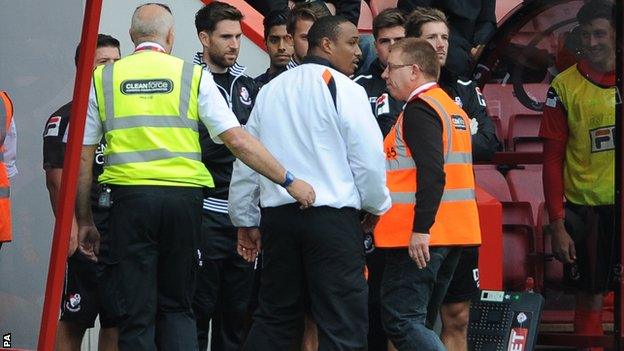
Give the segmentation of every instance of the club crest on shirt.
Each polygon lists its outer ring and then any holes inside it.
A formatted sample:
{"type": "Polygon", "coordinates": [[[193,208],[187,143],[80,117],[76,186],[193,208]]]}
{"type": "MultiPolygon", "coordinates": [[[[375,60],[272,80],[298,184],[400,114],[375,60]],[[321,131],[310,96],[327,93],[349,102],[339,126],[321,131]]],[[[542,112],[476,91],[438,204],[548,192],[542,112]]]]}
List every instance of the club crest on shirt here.
{"type": "Polygon", "coordinates": [[[377,98],[375,102],[376,110],[376,115],[379,116],[381,115],[390,113],[389,100],[389,98],[388,93],[384,93],[377,97],[377,98]]]}
{"type": "Polygon", "coordinates": [[[78,293],[73,293],[75,294],[70,294],[65,304],[65,306],[69,311],[74,312],[78,312],[81,308],[81,304],[80,306],[81,300],[81,295],[78,293]]]}
{"type": "Polygon", "coordinates": [[[241,103],[243,103],[245,105],[250,106],[251,104],[252,103],[250,94],[246,87],[241,87],[239,92],[239,96],[241,103]]]}
{"type": "Polygon", "coordinates": [[[60,116],[54,116],[49,119],[47,124],[45,128],[43,137],[56,136],[60,135],[59,134],[61,118],[60,116]]]}
{"type": "Polygon", "coordinates": [[[457,95],[454,99],[455,103],[461,108],[463,107],[463,103],[460,97],[458,96],[457,95]]]}

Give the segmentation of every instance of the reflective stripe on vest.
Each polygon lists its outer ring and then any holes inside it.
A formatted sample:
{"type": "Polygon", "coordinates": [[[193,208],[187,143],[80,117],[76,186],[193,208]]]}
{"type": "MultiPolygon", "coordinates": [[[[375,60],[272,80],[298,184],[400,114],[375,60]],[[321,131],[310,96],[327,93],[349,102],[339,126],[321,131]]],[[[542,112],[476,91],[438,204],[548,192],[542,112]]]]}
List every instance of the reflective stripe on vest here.
{"type": "MultiPolygon", "coordinates": [[[[441,201],[446,202],[461,201],[465,201],[475,199],[475,193],[474,189],[445,189],[442,196],[441,201]]],[[[392,192],[390,193],[393,204],[405,204],[414,205],[416,204],[415,197],[415,193],[411,192],[392,192]]]]}
{"type": "Polygon", "coordinates": [[[201,153],[187,152],[174,152],[164,149],[158,149],[154,150],[149,150],[137,152],[128,152],[111,154],[106,157],[105,165],[116,165],[129,163],[153,161],[177,157],[183,157],[197,161],[201,161],[201,153]]]}
{"type": "Polygon", "coordinates": [[[0,199],[3,198],[9,198],[10,196],[10,187],[0,187],[0,199]]]}
{"type": "MultiPolygon", "coordinates": [[[[182,72],[179,105],[180,116],[157,116],[153,115],[147,116],[142,115],[130,116],[126,116],[122,118],[115,118],[114,113],[114,92],[113,73],[114,65],[107,65],[103,68],[102,77],[103,92],[105,103],[105,117],[104,126],[105,132],[128,128],[145,127],[189,128],[196,133],[198,130],[198,120],[188,118],[190,93],[193,76],[193,65],[184,61],[182,72]]],[[[173,152],[163,149],[127,152],[105,155],[105,165],[118,165],[128,163],[153,161],[177,157],[183,157],[197,161],[201,161],[201,152],[173,152]]]]}

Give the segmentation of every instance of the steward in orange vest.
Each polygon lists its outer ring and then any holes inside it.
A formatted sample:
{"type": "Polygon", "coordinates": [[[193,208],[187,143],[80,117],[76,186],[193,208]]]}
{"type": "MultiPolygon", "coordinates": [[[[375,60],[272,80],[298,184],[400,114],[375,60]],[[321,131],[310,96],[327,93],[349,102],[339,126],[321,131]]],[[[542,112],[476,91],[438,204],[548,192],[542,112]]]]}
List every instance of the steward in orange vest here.
{"type": "MultiPolygon", "coordinates": [[[[430,230],[429,246],[479,245],[481,240],[478,213],[475,198],[475,183],[472,165],[471,137],[469,124],[470,120],[462,109],[437,85],[412,98],[422,100],[435,110],[443,125],[442,142],[443,142],[445,183],[444,190],[434,223],[430,230]]],[[[384,147],[386,154],[387,184],[392,198],[392,208],[382,216],[375,230],[375,246],[388,248],[408,247],[415,213],[417,182],[417,170],[410,150],[403,140],[403,113],[401,113],[396,123],[384,140],[384,147]]]]}
{"type": "MultiPolygon", "coordinates": [[[[4,242],[12,241],[12,232],[10,208],[10,198],[9,200],[10,188],[9,179],[6,166],[5,166],[4,162],[0,162],[0,245],[4,242]]],[[[13,115],[13,105],[9,97],[6,92],[0,90],[0,161],[4,161],[3,157],[5,149],[4,142],[7,132],[10,127],[13,115]]]]}
{"type": "Polygon", "coordinates": [[[464,112],[436,83],[440,70],[439,55],[428,41],[412,38],[405,38],[391,46],[386,69],[382,75],[391,94],[397,100],[408,101],[396,123],[384,140],[386,159],[387,183],[393,203],[392,208],[381,217],[374,232],[376,246],[386,248],[386,262],[381,289],[382,320],[386,334],[398,350],[446,350],[437,334],[432,331],[431,316],[436,316],[465,245],[480,245],[480,231],[475,196],[475,184],[473,172],[470,121],[464,112]]]}

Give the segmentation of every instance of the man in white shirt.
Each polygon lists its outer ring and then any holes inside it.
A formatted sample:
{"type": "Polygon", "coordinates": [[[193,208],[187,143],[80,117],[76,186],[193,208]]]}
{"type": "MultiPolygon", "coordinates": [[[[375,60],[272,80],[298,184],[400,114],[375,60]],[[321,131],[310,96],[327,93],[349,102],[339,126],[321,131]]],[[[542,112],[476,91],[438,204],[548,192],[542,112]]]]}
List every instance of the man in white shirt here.
{"type": "Polygon", "coordinates": [[[229,196],[229,208],[232,221],[239,229],[239,254],[251,261],[263,249],[263,269],[258,308],[244,350],[288,350],[303,314],[302,297],[309,294],[311,313],[318,324],[319,350],[367,350],[367,287],[364,277],[364,256],[359,209],[367,212],[363,225],[372,226],[377,217],[389,209],[391,202],[385,183],[385,169],[381,134],[370,109],[365,90],[347,78],[356,70],[361,52],[358,45],[359,36],[356,27],[346,19],[329,16],[318,20],[311,28],[308,37],[310,48],[303,64],[281,74],[262,88],[246,127],[250,133],[260,139],[269,150],[289,165],[293,174],[304,176],[314,187],[316,194],[315,206],[304,211],[281,190],[237,161],[234,167],[229,196]],[[259,203],[263,208],[261,225],[259,203]],[[260,239],[260,225],[262,229],[262,243],[260,239]]]}
{"type": "Polygon", "coordinates": [[[214,186],[212,177],[201,162],[198,129],[199,120],[206,125],[210,135],[216,142],[223,142],[233,154],[270,179],[281,184],[306,208],[314,203],[314,190],[306,183],[286,176],[287,172],[259,142],[242,129],[219,92],[211,76],[200,68],[169,55],[172,49],[174,36],[173,17],[169,8],[164,4],[150,3],[138,7],[133,14],[130,35],[136,46],[134,53],[112,64],[96,68],[89,102],[78,188],[76,216],[79,227],[79,248],[84,255],[94,260],[98,250],[99,234],[93,222],[90,198],[93,155],[104,133],[107,143],[104,169],[98,180],[111,188],[109,196],[101,196],[98,202],[111,207],[109,230],[110,288],[117,297],[113,304],[119,317],[119,350],[198,350],[196,331],[191,304],[197,266],[201,212],[202,188],[214,186]]]}

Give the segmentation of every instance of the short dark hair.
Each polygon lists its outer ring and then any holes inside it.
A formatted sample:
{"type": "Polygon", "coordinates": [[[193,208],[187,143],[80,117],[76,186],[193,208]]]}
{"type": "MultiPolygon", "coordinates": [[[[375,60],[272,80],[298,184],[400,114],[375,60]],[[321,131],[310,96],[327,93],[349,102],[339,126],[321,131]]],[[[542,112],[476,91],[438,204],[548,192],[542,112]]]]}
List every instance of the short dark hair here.
{"type": "Polygon", "coordinates": [[[404,27],[406,22],[405,15],[403,11],[397,8],[388,8],[379,13],[373,20],[372,26],[375,39],[378,37],[378,34],[381,29],[396,27],[404,27]]]}
{"type": "Polygon", "coordinates": [[[403,39],[397,42],[390,47],[390,52],[400,50],[403,63],[417,64],[423,72],[428,78],[438,80],[440,72],[440,64],[435,50],[431,44],[426,40],[412,37],[403,39]]]}
{"type": "Polygon", "coordinates": [[[307,2],[303,3],[297,3],[293,9],[289,18],[287,26],[287,32],[293,36],[295,30],[296,24],[299,20],[306,20],[314,22],[322,17],[331,16],[331,13],[327,7],[321,2],[307,2]]]}
{"type": "Polygon", "coordinates": [[[287,25],[290,13],[290,11],[286,10],[274,10],[269,13],[263,20],[264,32],[264,39],[267,39],[270,31],[273,27],[283,25],[287,25]]]}
{"type": "MultiPolygon", "coordinates": [[[[96,48],[107,47],[112,47],[116,48],[120,51],[120,42],[115,38],[109,35],[105,34],[98,34],[97,44],[96,48]]],[[[80,44],[78,44],[76,48],[74,60],[76,65],[78,64],[78,59],[80,48],[80,44]]]]}
{"type": "Polygon", "coordinates": [[[615,27],[615,6],[610,1],[602,0],[593,0],[584,4],[579,11],[576,18],[580,25],[585,25],[589,24],[596,19],[602,18],[607,19],[610,23],[612,27],[615,27]]]}
{"type": "Polygon", "coordinates": [[[427,23],[434,22],[443,22],[449,28],[448,21],[444,13],[440,10],[435,8],[429,7],[417,7],[408,15],[407,21],[405,25],[406,37],[420,37],[422,33],[422,26],[427,23]]]}
{"type": "Polygon", "coordinates": [[[349,22],[346,18],[339,16],[325,16],[314,23],[310,29],[307,37],[308,41],[309,49],[321,46],[321,42],[323,38],[327,38],[333,41],[336,41],[340,32],[340,25],[344,23],[349,22]]]}
{"type": "Polygon", "coordinates": [[[209,33],[215,30],[217,23],[224,20],[242,21],[244,17],[242,13],[235,7],[224,2],[214,1],[200,9],[195,16],[195,25],[198,33],[203,31],[209,33]]]}

